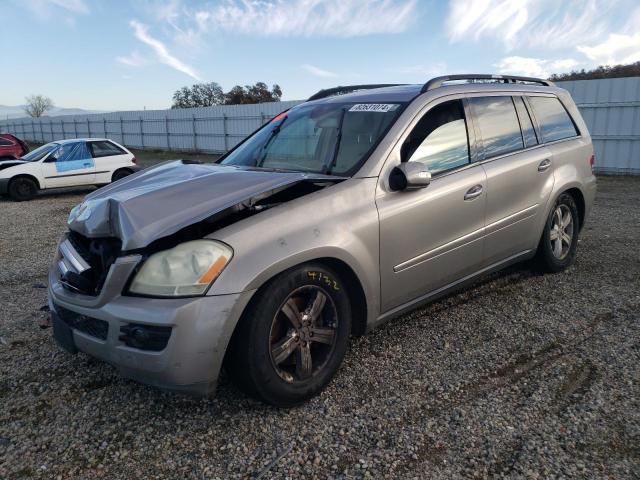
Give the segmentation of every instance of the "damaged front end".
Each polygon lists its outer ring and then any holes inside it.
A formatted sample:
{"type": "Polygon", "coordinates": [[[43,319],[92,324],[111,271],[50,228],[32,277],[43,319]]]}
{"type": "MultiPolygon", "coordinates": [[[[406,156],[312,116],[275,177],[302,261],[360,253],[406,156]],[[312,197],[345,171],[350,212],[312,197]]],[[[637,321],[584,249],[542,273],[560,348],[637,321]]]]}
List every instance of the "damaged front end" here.
{"type": "Polygon", "coordinates": [[[66,288],[77,293],[94,296],[100,293],[111,266],[119,257],[132,254],[141,255],[143,260],[153,254],[193,240],[201,239],[220,229],[266,210],[317,191],[345,179],[337,176],[294,172],[287,172],[214,165],[193,164],[176,161],[165,163],[130,176],[121,181],[98,190],[86,197],[85,201],[71,211],[68,222],[70,232],[60,244],[58,262],[61,282],[66,288]]]}

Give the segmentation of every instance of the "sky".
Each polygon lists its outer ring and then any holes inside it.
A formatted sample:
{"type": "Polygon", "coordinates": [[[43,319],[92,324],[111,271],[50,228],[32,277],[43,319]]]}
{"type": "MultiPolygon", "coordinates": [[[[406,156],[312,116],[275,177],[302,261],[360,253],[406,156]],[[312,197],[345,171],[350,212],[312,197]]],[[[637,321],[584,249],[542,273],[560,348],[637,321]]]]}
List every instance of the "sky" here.
{"type": "Polygon", "coordinates": [[[503,73],[539,76],[602,65],[640,61],[640,2],[633,0],[241,0],[198,1],[192,0],[0,0],[2,24],[0,31],[4,70],[0,83],[0,105],[21,105],[28,94],[45,94],[58,106],[102,110],[168,109],[173,92],[183,86],[201,82],[218,82],[224,90],[261,81],[282,86],[284,100],[304,99],[324,87],[366,83],[423,83],[433,76],[455,73],[503,73]]]}

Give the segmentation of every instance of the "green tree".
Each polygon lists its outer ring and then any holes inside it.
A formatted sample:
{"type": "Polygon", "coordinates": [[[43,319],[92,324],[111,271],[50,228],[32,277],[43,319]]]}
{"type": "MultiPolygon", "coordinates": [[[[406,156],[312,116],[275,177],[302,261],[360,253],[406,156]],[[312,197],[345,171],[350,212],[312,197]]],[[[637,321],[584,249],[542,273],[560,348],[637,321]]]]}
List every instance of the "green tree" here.
{"type": "Polygon", "coordinates": [[[640,76],[640,62],[636,62],[631,64],[621,64],[610,66],[599,66],[590,70],[583,69],[579,71],[573,71],[569,73],[554,74],[549,77],[550,80],[555,81],[580,80],[593,79],[616,78],[640,76]]]}
{"type": "Polygon", "coordinates": [[[247,85],[243,87],[238,85],[233,87],[230,91],[225,94],[225,104],[229,105],[236,104],[250,104],[272,102],[277,102],[281,100],[282,95],[282,91],[279,85],[273,85],[271,91],[264,82],[258,82],[254,85],[247,85]]]}
{"type": "Polygon", "coordinates": [[[279,85],[273,85],[270,91],[265,82],[258,82],[254,85],[247,85],[243,87],[238,85],[234,87],[225,94],[221,88],[216,82],[195,84],[190,87],[185,86],[174,92],[173,99],[172,108],[185,108],[204,107],[224,104],[228,105],[243,104],[250,104],[281,101],[282,91],[279,85]]]}
{"type": "Polygon", "coordinates": [[[214,81],[209,83],[203,83],[195,84],[191,87],[182,87],[173,94],[173,101],[172,108],[182,108],[205,107],[217,105],[224,103],[225,97],[222,88],[214,81]]]}

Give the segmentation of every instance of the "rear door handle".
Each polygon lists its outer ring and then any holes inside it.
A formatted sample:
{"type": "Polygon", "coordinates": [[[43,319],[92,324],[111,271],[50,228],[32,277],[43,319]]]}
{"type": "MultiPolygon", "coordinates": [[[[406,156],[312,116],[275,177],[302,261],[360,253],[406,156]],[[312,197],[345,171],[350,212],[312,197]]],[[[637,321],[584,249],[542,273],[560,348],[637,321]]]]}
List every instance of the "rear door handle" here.
{"type": "Polygon", "coordinates": [[[476,185],[474,186],[468,190],[464,196],[464,201],[472,200],[476,198],[482,194],[483,190],[483,189],[482,185],[476,185]]]}
{"type": "Polygon", "coordinates": [[[547,170],[551,165],[551,160],[549,159],[545,159],[541,161],[538,166],[538,170],[539,172],[543,172],[547,170]]]}

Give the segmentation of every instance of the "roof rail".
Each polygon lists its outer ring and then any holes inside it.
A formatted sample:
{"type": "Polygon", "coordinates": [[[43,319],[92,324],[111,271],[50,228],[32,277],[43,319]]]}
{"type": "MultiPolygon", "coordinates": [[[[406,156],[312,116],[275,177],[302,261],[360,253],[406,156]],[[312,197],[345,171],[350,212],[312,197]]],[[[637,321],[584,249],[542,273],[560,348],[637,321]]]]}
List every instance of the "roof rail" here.
{"type": "Polygon", "coordinates": [[[421,90],[421,94],[442,86],[444,82],[462,80],[468,80],[470,84],[478,80],[494,80],[500,83],[535,83],[547,86],[554,86],[553,82],[539,78],[519,76],[484,74],[459,74],[455,75],[452,75],[436,77],[425,83],[421,90]]]}
{"type": "Polygon", "coordinates": [[[306,101],[311,101],[337,95],[341,95],[351,93],[360,90],[364,90],[395,86],[406,85],[404,84],[367,84],[363,85],[339,86],[334,88],[324,89],[319,91],[307,99],[306,101]]]}

